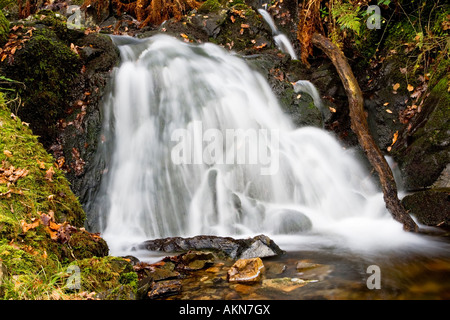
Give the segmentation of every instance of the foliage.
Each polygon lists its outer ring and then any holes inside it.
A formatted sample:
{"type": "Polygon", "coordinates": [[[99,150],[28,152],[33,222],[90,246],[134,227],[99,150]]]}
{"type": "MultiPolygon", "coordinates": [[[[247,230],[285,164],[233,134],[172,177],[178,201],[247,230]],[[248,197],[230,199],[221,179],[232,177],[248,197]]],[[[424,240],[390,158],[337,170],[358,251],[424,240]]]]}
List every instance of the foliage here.
{"type": "Polygon", "coordinates": [[[140,28],[150,24],[160,25],[164,21],[173,18],[177,20],[180,20],[182,16],[191,10],[199,8],[201,3],[194,0],[86,0],[83,4],[82,8],[86,8],[89,6],[96,8],[97,14],[99,17],[103,10],[111,5],[114,9],[117,15],[124,13],[130,14],[136,18],[141,23],[140,28]]]}

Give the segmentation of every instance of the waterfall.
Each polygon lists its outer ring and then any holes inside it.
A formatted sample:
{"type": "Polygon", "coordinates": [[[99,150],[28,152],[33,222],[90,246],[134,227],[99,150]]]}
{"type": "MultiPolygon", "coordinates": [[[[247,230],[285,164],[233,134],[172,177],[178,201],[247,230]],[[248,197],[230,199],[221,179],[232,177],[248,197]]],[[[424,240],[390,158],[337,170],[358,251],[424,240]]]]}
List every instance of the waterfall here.
{"type": "Polygon", "coordinates": [[[402,226],[393,220],[385,208],[383,198],[352,152],[344,149],[332,135],[321,129],[309,127],[296,128],[282,111],[277,100],[266,80],[238,57],[213,44],[191,45],[165,35],[157,35],[147,39],[139,40],[127,37],[114,37],[122,55],[122,63],[114,72],[111,90],[104,98],[103,109],[104,125],[98,154],[106,166],[99,193],[94,201],[100,209],[102,234],[113,254],[125,251],[134,243],[160,237],[208,234],[227,236],[252,236],[262,233],[282,239],[288,237],[309,243],[319,240],[332,246],[342,244],[359,248],[387,247],[419,241],[417,236],[402,231],[402,226]]]}
{"type": "Polygon", "coordinates": [[[266,10],[262,9],[258,9],[258,11],[269,26],[271,29],[274,41],[277,46],[279,50],[285,53],[289,53],[289,54],[293,60],[297,60],[298,59],[294,49],[291,43],[285,34],[281,33],[276,26],[272,18],[268,12],[266,10]]]}

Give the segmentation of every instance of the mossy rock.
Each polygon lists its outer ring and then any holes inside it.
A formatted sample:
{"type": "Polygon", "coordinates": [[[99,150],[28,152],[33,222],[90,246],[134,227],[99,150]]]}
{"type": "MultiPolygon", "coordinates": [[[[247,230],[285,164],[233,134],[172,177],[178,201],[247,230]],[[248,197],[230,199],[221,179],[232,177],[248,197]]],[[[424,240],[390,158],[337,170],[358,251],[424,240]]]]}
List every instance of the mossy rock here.
{"type": "Polygon", "coordinates": [[[416,190],[430,187],[439,177],[441,173],[450,161],[450,154],[449,150],[450,140],[450,93],[448,90],[448,78],[443,78],[439,82],[431,91],[429,96],[425,101],[421,112],[411,122],[411,131],[405,130],[397,142],[394,146],[392,154],[398,163],[403,177],[405,188],[408,190],[416,190]]]}
{"type": "Polygon", "coordinates": [[[7,272],[1,290],[4,299],[38,299],[66,297],[63,288],[66,278],[66,265],[75,259],[91,259],[95,256],[104,258],[109,252],[105,241],[98,236],[84,231],[85,214],[78,200],[73,194],[63,173],[54,163],[54,159],[48,154],[27,125],[9,111],[3,103],[0,107],[0,235],[0,259],[7,272]],[[70,226],[70,232],[63,237],[57,234],[65,231],[60,229],[50,232],[48,227],[42,221],[42,214],[49,214],[53,213],[55,226],[70,226]]]}
{"type": "Polygon", "coordinates": [[[138,281],[137,273],[135,273],[130,262],[123,258],[108,256],[110,257],[98,258],[93,258],[78,260],[71,264],[76,266],[80,269],[81,277],[81,290],[89,292],[97,292],[97,298],[105,300],[128,300],[136,298],[137,285],[138,281]]]}
{"type": "Polygon", "coordinates": [[[66,115],[69,94],[73,87],[74,80],[81,70],[82,62],[79,56],[70,47],[70,40],[61,38],[61,34],[68,35],[64,31],[64,22],[49,15],[37,23],[30,40],[24,43],[23,48],[16,52],[12,64],[5,62],[2,66],[7,77],[21,82],[25,85],[19,88],[18,92],[23,102],[23,106],[19,109],[18,113],[24,121],[29,122],[35,134],[39,135],[42,143],[48,148],[56,134],[56,122],[66,115]]]}
{"type": "Polygon", "coordinates": [[[433,189],[415,193],[406,196],[402,199],[402,203],[407,210],[418,219],[420,223],[430,226],[439,226],[445,228],[450,228],[450,187],[445,189],[433,189]]]}

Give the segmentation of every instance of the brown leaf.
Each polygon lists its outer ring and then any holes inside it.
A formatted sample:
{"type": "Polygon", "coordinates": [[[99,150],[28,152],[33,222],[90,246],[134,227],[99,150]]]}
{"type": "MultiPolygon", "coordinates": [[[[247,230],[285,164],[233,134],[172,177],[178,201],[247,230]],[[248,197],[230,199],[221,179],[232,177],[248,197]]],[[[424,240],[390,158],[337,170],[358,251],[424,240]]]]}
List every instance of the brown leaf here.
{"type": "Polygon", "coordinates": [[[27,223],[25,220],[21,220],[20,222],[22,229],[24,233],[31,229],[33,229],[40,225],[40,220],[38,219],[32,219],[32,221],[31,223],[27,223]]]}
{"type": "Polygon", "coordinates": [[[3,153],[8,157],[12,157],[13,156],[12,152],[8,150],[4,150],[3,153]]]}
{"type": "Polygon", "coordinates": [[[53,168],[53,166],[51,166],[46,172],[45,179],[51,182],[53,182],[53,180],[52,179],[55,172],[53,168]]]}
{"type": "Polygon", "coordinates": [[[43,161],[37,160],[36,160],[39,166],[39,168],[45,170],[45,163],[43,161]]]}

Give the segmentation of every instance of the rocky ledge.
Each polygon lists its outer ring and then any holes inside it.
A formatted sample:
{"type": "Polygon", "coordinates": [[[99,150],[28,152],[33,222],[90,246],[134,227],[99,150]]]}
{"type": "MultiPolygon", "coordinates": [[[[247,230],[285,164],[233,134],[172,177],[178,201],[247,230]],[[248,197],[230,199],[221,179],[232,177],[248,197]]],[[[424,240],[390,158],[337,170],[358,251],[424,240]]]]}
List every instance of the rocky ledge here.
{"type": "Polygon", "coordinates": [[[146,241],[134,247],[135,250],[141,250],[158,251],[170,253],[181,252],[192,250],[207,250],[222,254],[232,259],[246,259],[260,257],[260,258],[267,257],[276,256],[284,253],[275,242],[265,235],[259,235],[252,238],[244,239],[236,239],[229,237],[223,237],[207,235],[201,235],[189,238],[173,237],[151,240],[146,241]]]}

